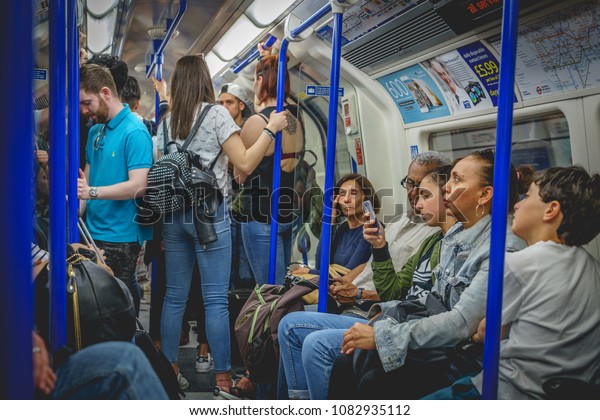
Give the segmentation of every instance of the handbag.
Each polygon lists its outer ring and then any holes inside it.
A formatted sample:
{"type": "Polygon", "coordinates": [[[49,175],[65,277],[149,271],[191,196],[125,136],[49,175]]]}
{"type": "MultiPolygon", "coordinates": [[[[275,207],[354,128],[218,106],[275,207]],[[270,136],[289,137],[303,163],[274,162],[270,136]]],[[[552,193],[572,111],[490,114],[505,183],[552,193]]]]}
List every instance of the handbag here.
{"type": "Polygon", "coordinates": [[[202,166],[199,157],[187,149],[205,117],[212,105],[206,105],[191,130],[183,145],[179,146],[175,141],[168,142],[168,129],[165,118],[163,121],[163,129],[165,141],[165,151],[175,148],[175,150],[165,154],[152,165],[148,173],[148,182],[146,194],[143,198],[142,208],[148,208],[151,212],[161,215],[189,210],[193,208],[196,201],[195,187],[207,190],[200,197],[208,196],[211,192],[219,190],[213,170],[216,159],[209,168],[202,166]]]}
{"type": "Polygon", "coordinates": [[[128,288],[125,284],[100,266],[75,250],[69,244],[68,248],[67,269],[67,341],[68,347],[77,351],[90,345],[106,341],[131,341],[134,335],[136,326],[136,315],[132,297],[128,288]]]}
{"type": "MultiPolygon", "coordinates": [[[[380,316],[370,321],[368,325],[372,325],[381,320],[387,318],[392,318],[401,323],[416,319],[424,318],[448,311],[448,309],[442,300],[439,294],[435,292],[430,292],[427,296],[425,304],[421,303],[418,299],[411,299],[398,301],[396,305],[383,310],[380,316]]],[[[380,359],[379,354],[377,350],[369,350],[357,349],[354,353],[353,366],[356,377],[360,378],[375,369],[379,370],[383,369],[380,359]]],[[[438,348],[409,349],[406,358],[406,363],[412,362],[421,363],[432,363],[449,361],[449,355],[448,348],[444,347],[438,348]]]]}

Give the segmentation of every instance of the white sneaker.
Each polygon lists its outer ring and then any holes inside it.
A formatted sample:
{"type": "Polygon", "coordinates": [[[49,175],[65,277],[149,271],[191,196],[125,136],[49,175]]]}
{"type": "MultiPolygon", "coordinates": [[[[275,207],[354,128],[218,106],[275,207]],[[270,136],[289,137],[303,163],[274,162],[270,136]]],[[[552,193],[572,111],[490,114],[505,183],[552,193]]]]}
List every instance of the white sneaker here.
{"type": "Polygon", "coordinates": [[[211,371],[214,370],[214,361],[211,356],[209,352],[206,357],[204,356],[197,356],[195,364],[195,369],[197,373],[206,373],[211,371]]]}
{"type": "Polygon", "coordinates": [[[177,380],[180,388],[181,390],[185,390],[189,388],[190,386],[190,384],[188,380],[183,376],[182,376],[180,372],[177,376],[177,380]]]}

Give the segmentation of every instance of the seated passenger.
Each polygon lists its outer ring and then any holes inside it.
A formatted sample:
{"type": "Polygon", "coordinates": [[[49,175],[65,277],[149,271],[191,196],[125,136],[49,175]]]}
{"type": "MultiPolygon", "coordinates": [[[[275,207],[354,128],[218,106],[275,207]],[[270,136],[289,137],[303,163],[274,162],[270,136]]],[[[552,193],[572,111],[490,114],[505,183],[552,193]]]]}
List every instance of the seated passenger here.
{"type": "MultiPolygon", "coordinates": [[[[365,177],[359,174],[347,174],[340,179],[336,185],[333,203],[334,209],[340,212],[345,219],[342,223],[336,225],[330,248],[330,264],[336,264],[351,270],[364,265],[371,256],[371,246],[363,237],[362,230],[363,222],[362,217],[363,213],[362,206],[366,200],[370,200],[376,213],[380,210],[380,199],[370,181],[365,177]]],[[[321,244],[319,243],[316,253],[316,268],[301,267],[293,270],[291,274],[319,274],[321,251],[321,244]]]]}
{"type": "Polygon", "coordinates": [[[71,356],[65,363],[56,368],[55,373],[50,361],[50,356],[43,340],[39,335],[33,332],[33,384],[39,398],[82,400],[163,400],[168,398],[160,381],[145,355],[138,347],[131,343],[125,342],[104,342],[87,347],[71,356]]]}
{"type": "MultiPolygon", "coordinates": [[[[399,218],[392,220],[385,228],[385,233],[393,265],[397,269],[402,268],[408,260],[417,250],[424,240],[436,232],[439,228],[433,228],[422,222],[421,218],[413,210],[418,195],[419,185],[425,174],[441,166],[451,164],[450,159],[441,153],[434,151],[428,151],[416,156],[409,166],[408,173],[400,183],[406,190],[409,205],[407,211],[401,214],[399,218]]],[[[347,303],[355,303],[357,295],[362,299],[370,300],[377,299],[373,278],[372,265],[368,263],[363,267],[359,266],[345,275],[336,279],[336,288],[331,290],[338,300],[347,303]],[[359,288],[364,290],[359,293],[359,288]]],[[[366,317],[366,313],[355,305],[344,310],[344,313],[357,315],[361,317],[366,317]]]]}
{"type": "Polygon", "coordinates": [[[423,220],[428,226],[439,227],[440,231],[425,239],[415,254],[414,253],[400,271],[396,272],[393,265],[386,240],[384,231],[377,235],[371,221],[367,222],[364,229],[364,237],[373,245],[373,280],[380,300],[385,301],[405,299],[419,299],[423,301],[431,289],[435,280],[431,270],[438,265],[442,237],[456,224],[456,218],[452,215],[447,215],[443,194],[443,187],[449,178],[452,165],[445,165],[427,174],[423,179],[420,185],[416,208],[423,220]]]}
{"type": "MultiPolygon", "coordinates": [[[[329,395],[333,399],[342,393],[347,398],[376,399],[419,398],[448,382],[451,369],[450,362],[447,358],[431,366],[411,359],[414,350],[428,348],[451,347],[468,338],[474,333],[480,320],[485,316],[489,263],[491,224],[491,208],[493,192],[494,150],[488,149],[475,152],[460,160],[453,167],[450,179],[445,187],[445,204],[450,213],[461,222],[450,229],[442,241],[439,265],[432,270],[436,280],[433,290],[438,294],[448,311],[425,318],[400,323],[391,317],[381,318],[371,325],[357,323],[343,334],[342,354],[351,355],[356,349],[373,350],[376,357],[372,358],[375,364],[367,374],[360,376],[354,372],[352,364],[336,363],[351,371],[345,374],[342,368],[335,374],[348,379],[344,383],[336,382],[329,395]]],[[[511,167],[509,202],[511,208],[517,201],[519,192],[516,171],[511,167]]],[[[506,241],[506,251],[511,252],[524,248],[525,243],[508,230],[506,241]]],[[[396,306],[396,301],[373,305],[372,313],[383,311],[396,306]]],[[[304,358],[324,357],[308,352],[304,358]]],[[[319,340],[317,332],[313,340],[319,340]]]]}
{"type": "MultiPolygon", "coordinates": [[[[328,377],[334,360],[339,355],[341,343],[344,331],[356,322],[357,317],[299,312],[287,315],[280,324],[279,333],[280,352],[286,376],[290,398],[307,398],[309,392],[312,399],[323,399],[327,396],[328,377]],[[309,346],[318,345],[311,339],[313,331],[325,330],[320,335],[322,348],[332,349],[325,358],[315,354],[315,360],[308,360],[304,358],[305,349],[309,346]],[[315,372],[311,369],[319,369],[327,375],[320,375],[324,380],[309,380],[309,376],[315,372]]],[[[440,187],[436,183],[427,184],[434,201],[438,205],[424,205],[425,191],[416,206],[432,214],[425,217],[428,225],[442,228],[445,233],[453,224],[454,220],[446,217],[440,187]]],[[[375,235],[376,229],[371,227],[372,223],[365,224],[364,238],[381,247],[386,245],[383,229],[380,235],[375,235]]],[[[415,273],[416,264],[406,264],[402,271],[411,279],[414,273],[422,281],[429,282],[424,278],[431,275],[431,269],[419,270],[415,273]]],[[[437,174],[437,169],[424,177],[422,183],[429,179],[447,179],[448,167],[442,167],[442,173],[437,174]]],[[[427,267],[428,263],[425,250],[419,257],[421,267],[427,267]]],[[[403,298],[398,287],[398,299],[403,298]]],[[[423,243],[432,243],[429,238],[423,243]]],[[[390,261],[389,268],[393,271],[393,267],[390,261]]],[[[333,285],[332,292],[339,286],[333,285]]],[[[434,237],[442,235],[435,233],[434,237]]]]}
{"type": "MultiPolygon", "coordinates": [[[[582,247],[600,233],[600,175],[589,176],[583,168],[573,166],[565,168],[550,168],[535,176],[524,199],[514,206],[515,212],[512,231],[527,242],[529,248],[505,256],[502,323],[510,331],[500,344],[498,399],[544,399],[542,384],[550,378],[563,377],[598,383],[600,376],[600,311],[597,306],[600,293],[600,263],[582,247]]],[[[480,399],[482,390],[482,373],[476,376],[461,379],[451,386],[429,395],[427,399],[480,399]]],[[[472,339],[482,342],[485,330],[485,319],[472,339]]]]}

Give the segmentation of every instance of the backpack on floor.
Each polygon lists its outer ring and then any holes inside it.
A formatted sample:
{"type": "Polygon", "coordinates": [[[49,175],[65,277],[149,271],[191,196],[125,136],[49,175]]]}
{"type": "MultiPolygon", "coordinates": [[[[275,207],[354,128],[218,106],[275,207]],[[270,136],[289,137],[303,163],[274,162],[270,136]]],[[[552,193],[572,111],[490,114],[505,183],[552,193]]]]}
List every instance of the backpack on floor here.
{"type": "Polygon", "coordinates": [[[304,304],[301,297],[318,287],[318,277],[303,279],[294,276],[290,279],[286,279],[286,285],[274,285],[264,284],[256,286],[237,317],[235,325],[235,335],[243,362],[246,368],[250,373],[250,378],[253,382],[262,383],[274,381],[277,376],[279,349],[277,337],[277,330],[280,321],[287,313],[304,310],[304,304]]]}

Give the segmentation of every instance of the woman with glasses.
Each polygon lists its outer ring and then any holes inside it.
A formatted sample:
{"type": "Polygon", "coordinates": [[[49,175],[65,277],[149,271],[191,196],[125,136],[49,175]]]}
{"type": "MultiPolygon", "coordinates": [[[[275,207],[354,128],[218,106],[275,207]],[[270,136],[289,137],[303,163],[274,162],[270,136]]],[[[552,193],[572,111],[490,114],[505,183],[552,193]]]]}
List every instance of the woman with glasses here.
{"type": "MultiPolygon", "coordinates": [[[[411,322],[399,322],[389,316],[381,317],[370,324],[356,324],[345,332],[341,350],[344,356],[337,360],[331,378],[344,378],[343,383],[338,380],[330,382],[329,398],[349,398],[374,399],[419,398],[435,390],[450,384],[453,369],[448,359],[441,360],[433,366],[437,374],[435,380],[424,373],[430,362],[418,362],[410,357],[416,349],[451,347],[470,337],[476,330],[479,323],[485,316],[489,267],[492,198],[493,192],[494,150],[476,151],[455,163],[448,181],[444,187],[444,204],[448,213],[460,222],[450,229],[442,241],[439,264],[433,270],[436,282],[432,290],[438,294],[448,311],[411,322]],[[368,350],[373,353],[368,366],[353,366],[353,354],[357,349],[368,350]]],[[[518,200],[521,187],[515,170],[511,166],[509,201],[510,210],[518,200]]],[[[523,248],[527,245],[513,234],[507,223],[506,251],[513,252],[523,248]]],[[[396,302],[386,302],[374,306],[370,312],[379,314],[395,307],[396,302]]]]}
{"type": "MultiPolygon", "coordinates": [[[[202,293],[205,305],[205,325],[209,344],[213,352],[217,387],[227,392],[233,385],[230,374],[230,336],[228,316],[228,293],[231,252],[231,240],[226,200],[222,199],[219,207],[212,216],[217,237],[216,241],[204,245],[200,244],[193,221],[192,211],[172,214],[162,231],[166,261],[166,290],[161,320],[161,342],[162,350],[171,363],[182,388],[189,388],[189,382],[181,376],[177,362],[178,350],[183,315],[190,288],[193,264],[197,262],[200,273],[202,293]]],[[[227,109],[220,105],[215,105],[210,108],[187,149],[198,156],[202,164],[208,167],[215,161],[214,170],[222,197],[227,197],[228,161],[245,173],[251,173],[260,162],[266,151],[271,147],[272,137],[265,132],[261,133],[251,147],[245,147],[239,135],[239,128],[234,122],[227,109]]],[[[177,61],[171,80],[171,105],[165,124],[160,124],[157,135],[161,149],[172,140],[181,145],[188,136],[202,110],[209,104],[215,104],[215,97],[208,67],[201,56],[185,56],[177,61]]],[[[266,127],[268,131],[277,132],[287,127],[288,123],[285,113],[273,113],[266,127]]]]}

